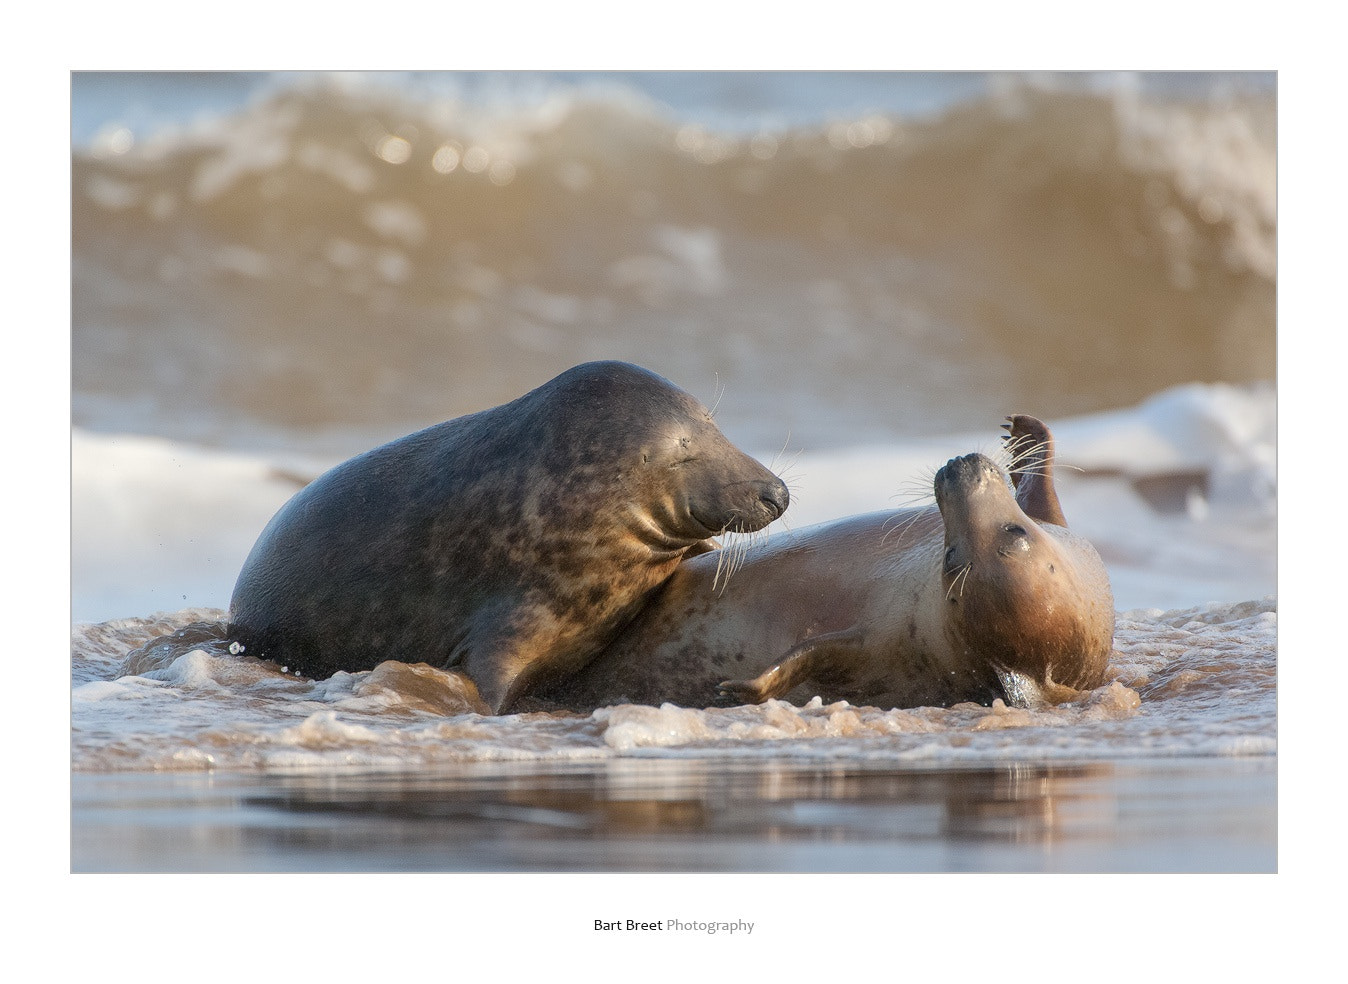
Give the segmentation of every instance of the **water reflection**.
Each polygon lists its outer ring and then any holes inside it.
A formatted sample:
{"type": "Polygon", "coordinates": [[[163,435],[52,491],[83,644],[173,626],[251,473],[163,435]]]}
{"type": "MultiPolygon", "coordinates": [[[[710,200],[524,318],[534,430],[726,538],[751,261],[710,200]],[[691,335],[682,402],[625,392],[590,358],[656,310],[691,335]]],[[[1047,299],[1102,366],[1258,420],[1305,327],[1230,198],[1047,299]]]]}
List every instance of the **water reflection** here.
{"type": "Polygon", "coordinates": [[[962,768],[866,768],[856,765],[747,764],[702,760],[622,759],[560,768],[475,765],[449,773],[405,775],[308,775],[253,777],[75,776],[73,869],[78,870],[803,871],[1263,871],[1276,869],[1276,762],[1266,759],[1070,764],[1008,764],[962,768]]]}

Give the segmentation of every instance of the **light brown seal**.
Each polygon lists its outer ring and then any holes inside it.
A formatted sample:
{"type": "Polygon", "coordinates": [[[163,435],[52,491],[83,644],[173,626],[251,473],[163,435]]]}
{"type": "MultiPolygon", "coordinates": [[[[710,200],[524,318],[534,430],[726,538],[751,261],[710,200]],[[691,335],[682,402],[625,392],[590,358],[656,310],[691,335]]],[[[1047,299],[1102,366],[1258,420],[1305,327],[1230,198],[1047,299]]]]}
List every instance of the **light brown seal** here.
{"type": "Polygon", "coordinates": [[[1112,648],[1115,612],[1107,572],[1091,544],[1067,530],[1054,485],[1052,435],[1039,420],[1023,415],[1008,418],[1010,448],[1019,450],[1012,478],[981,453],[952,459],[935,476],[936,507],[861,515],[774,536],[755,546],[722,589],[716,583],[718,558],[712,553],[684,563],[637,619],[583,672],[543,696],[576,710],[624,702],[709,706],[727,695],[739,702],[760,702],[769,698],[842,700],[881,707],[944,706],[963,701],[989,703],[998,697],[1021,707],[1066,697],[1099,685],[1112,648]]]}
{"type": "Polygon", "coordinates": [[[624,363],[604,362],[577,366],[511,403],[434,426],[384,445],[333,468],[295,495],[267,525],[241,570],[231,603],[229,634],[249,655],[269,659],[312,678],[371,668],[387,659],[458,669],[470,679],[492,711],[504,711],[536,684],[577,671],[614,636],[685,557],[712,549],[708,539],[722,532],[759,530],[785,511],[789,494],[780,479],[729,443],[699,401],[653,372],[624,363]]]}

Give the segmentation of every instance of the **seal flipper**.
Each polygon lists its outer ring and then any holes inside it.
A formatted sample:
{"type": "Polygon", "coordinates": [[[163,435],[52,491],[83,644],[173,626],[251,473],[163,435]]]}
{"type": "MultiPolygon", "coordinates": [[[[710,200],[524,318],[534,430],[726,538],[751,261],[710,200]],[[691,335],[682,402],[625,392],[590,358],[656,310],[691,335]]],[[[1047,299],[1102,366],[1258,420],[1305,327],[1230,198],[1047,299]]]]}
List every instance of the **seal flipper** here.
{"type": "Polygon", "coordinates": [[[1031,710],[1038,710],[1079,699],[1087,693],[1067,686],[1055,683],[1050,672],[1042,682],[1033,680],[1025,674],[1017,671],[997,670],[997,675],[1002,685],[1009,706],[1031,710]]]}
{"type": "Polygon", "coordinates": [[[1010,432],[1003,436],[1008,451],[1013,457],[1015,466],[1011,469],[1012,481],[1016,488],[1016,502],[1027,516],[1037,521],[1067,527],[1056,492],[1054,477],[1054,446],[1052,434],[1043,422],[1029,415],[1015,414],[1007,417],[1002,427],[1010,432]]]}
{"type": "Polygon", "coordinates": [[[769,699],[782,698],[797,686],[810,680],[840,682],[852,676],[850,667],[856,664],[864,649],[864,635],[856,625],[846,629],[823,634],[797,644],[773,666],[752,680],[722,682],[718,689],[722,695],[748,703],[761,703],[769,699]]]}
{"type": "Polygon", "coordinates": [[[458,671],[474,683],[480,698],[493,714],[506,713],[513,702],[523,695],[530,681],[532,635],[513,622],[517,616],[509,607],[495,606],[480,611],[472,627],[454,639],[441,669],[458,671]]]}

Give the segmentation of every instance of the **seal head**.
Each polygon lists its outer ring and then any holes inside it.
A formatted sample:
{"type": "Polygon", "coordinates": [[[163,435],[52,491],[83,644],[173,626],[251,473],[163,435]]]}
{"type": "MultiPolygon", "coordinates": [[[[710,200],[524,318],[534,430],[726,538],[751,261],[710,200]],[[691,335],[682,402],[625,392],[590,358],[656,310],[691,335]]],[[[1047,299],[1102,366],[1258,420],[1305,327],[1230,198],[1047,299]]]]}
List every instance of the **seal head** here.
{"type": "Polygon", "coordinates": [[[952,641],[993,668],[1010,696],[1034,688],[1050,699],[1063,688],[1080,689],[1099,685],[1111,649],[1114,623],[1112,597],[1106,573],[1095,551],[1063,526],[1035,521],[1023,510],[1004,471],[986,456],[976,453],[952,459],[937,472],[933,486],[945,529],[941,576],[951,613],[950,626],[952,641]]]}

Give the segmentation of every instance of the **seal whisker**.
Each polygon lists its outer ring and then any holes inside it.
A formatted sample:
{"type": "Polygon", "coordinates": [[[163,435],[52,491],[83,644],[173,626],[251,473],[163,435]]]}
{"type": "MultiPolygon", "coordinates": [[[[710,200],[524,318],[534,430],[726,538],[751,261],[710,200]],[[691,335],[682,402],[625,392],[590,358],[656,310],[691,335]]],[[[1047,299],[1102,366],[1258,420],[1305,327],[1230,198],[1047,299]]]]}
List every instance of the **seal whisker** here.
{"type": "Polygon", "coordinates": [[[712,590],[717,593],[723,593],[732,577],[746,562],[749,552],[758,541],[761,533],[766,538],[765,531],[760,530],[744,534],[736,534],[729,539],[721,551],[713,579],[712,590]]]}
{"type": "Polygon", "coordinates": [[[750,553],[761,542],[766,542],[769,535],[766,528],[752,532],[740,546],[733,573],[743,568],[747,561],[750,553]]]}
{"type": "Polygon", "coordinates": [[[895,507],[899,510],[924,510],[931,505],[936,505],[936,496],[931,489],[931,481],[911,480],[899,486],[899,491],[894,493],[890,498],[895,500],[895,507]]]}
{"type": "Polygon", "coordinates": [[[917,521],[923,517],[925,510],[898,511],[886,521],[882,527],[882,534],[880,542],[882,548],[892,536],[902,537],[917,521]]]}
{"type": "Polygon", "coordinates": [[[963,587],[972,568],[972,563],[967,563],[955,572],[946,595],[946,601],[954,601],[956,597],[962,598],[963,594],[963,587]]]}
{"type": "Polygon", "coordinates": [[[718,556],[717,566],[712,585],[713,592],[722,592],[728,582],[735,565],[735,560],[741,537],[737,534],[731,534],[723,538],[723,544],[718,556]]]}
{"type": "Polygon", "coordinates": [[[1033,461],[1037,464],[1043,460],[1048,446],[1046,442],[1038,441],[1028,435],[1008,435],[1003,438],[1000,457],[1005,457],[1008,471],[1015,471],[1022,467],[1026,461],[1033,461]]]}
{"type": "Polygon", "coordinates": [[[934,497],[933,486],[938,469],[928,466],[920,474],[901,483],[896,492],[889,498],[894,499],[902,498],[899,504],[900,508],[934,504],[934,497]]]}
{"type": "Polygon", "coordinates": [[[721,547],[717,550],[717,562],[712,582],[712,591],[716,592],[720,583],[726,555],[728,548],[728,544],[723,543],[721,547]]]}
{"type": "Polygon", "coordinates": [[[731,568],[727,575],[726,581],[721,588],[724,590],[733,575],[741,569],[747,557],[748,553],[753,538],[752,535],[736,546],[735,554],[731,559],[731,568]]]}
{"type": "Polygon", "coordinates": [[[791,433],[788,429],[787,435],[782,446],[773,457],[768,467],[772,471],[776,473],[780,476],[783,471],[792,467],[798,462],[800,456],[803,452],[803,448],[797,450],[789,463],[783,468],[779,468],[778,464],[782,458],[787,452],[791,438],[791,433]]]}
{"type": "Polygon", "coordinates": [[[962,578],[971,568],[972,564],[965,564],[954,573],[945,596],[947,601],[954,601],[956,596],[956,590],[959,586],[962,578]]]}
{"type": "Polygon", "coordinates": [[[901,499],[898,507],[903,508],[921,505],[928,505],[935,504],[930,482],[924,483],[919,480],[907,481],[890,499],[901,499]]]}
{"type": "Polygon", "coordinates": [[[880,544],[882,548],[891,535],[902,532],[912,521],[912,517],[906,516],[900,512],[896,512],[882,524],[880,544]]]}
{"type": "Polygon", "coordinates": [[[725,394],[725,387],[719,376],[719,372],[714,372],[714,399],[712,405],[709,409],[709,416],[714,420],[719,408],[719,405],[725,394]]]}
{"type": "MultiPolygon", "coordinates": [[[[797,478],[788,471],[784,471],[778,475],[786,487],[791,503],[795,504],[799,503],[800,499],[799,484],[797,478]]],[[[785,520],[785,513],[777,517],[779,521],[785,520]]]]}
{"type": "Polygon", "coordinates": [[[1022,474],[1031,469],[1042,466],[1042,460],[1035,454],[1034,449],[1032,448],[1010,453],[1004,462],[999,462],[1009,474],[1022,474]]]}

